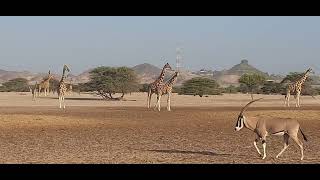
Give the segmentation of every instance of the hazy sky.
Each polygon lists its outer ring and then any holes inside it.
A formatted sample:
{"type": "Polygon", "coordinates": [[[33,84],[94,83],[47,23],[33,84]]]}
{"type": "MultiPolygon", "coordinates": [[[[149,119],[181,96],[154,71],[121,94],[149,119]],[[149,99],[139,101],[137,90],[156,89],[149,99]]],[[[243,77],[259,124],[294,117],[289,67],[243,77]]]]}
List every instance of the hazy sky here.
{"type": "Polygon", "coordinates": [[[248,59],[250,64],[266,72],[283,74],[289,71],[302,71],[309,66],[320,67],[320,17],[231,17],[194,17],[190,16],[174,17],[167,16],[161,17],[154,16],[120,17],[65,17],[61,16],[57,17],[0,17],[0,69],[11,70],[25,70],[37,72],[47,72],[49,67],[54,73],[60,73],[64,62],[69,64],[73,74],[77,74],[87,69],[101,65],[112,66],[132,66],[146,62],[162,67],[166,61],[175,66],[176,48],[180,44],[183,48],[183,65],[192,70],[203,68],[215,70],[226,69],[237,63],[242,59],[248,59]]]}

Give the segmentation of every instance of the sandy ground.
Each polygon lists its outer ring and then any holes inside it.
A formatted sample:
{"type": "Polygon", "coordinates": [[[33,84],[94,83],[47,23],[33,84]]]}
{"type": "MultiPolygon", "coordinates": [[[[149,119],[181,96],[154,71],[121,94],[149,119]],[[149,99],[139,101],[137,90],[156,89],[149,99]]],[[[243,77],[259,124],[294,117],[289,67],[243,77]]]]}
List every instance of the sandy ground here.
{"type": "MultiPolygon", "coordinates": [[[[279,159],[273,158],[279,153],[283,146],[281,137],[273,136],[267,138],[267,156],[266,160],[261,160],[253,146],[254,134],[245,128],[239,132],[234,131],[237,116],[241,107],[250,101],[250,95],[230,95],[201,97],[172,95],[172,112],[166,112],[166,97],[162,99],[162,112],[146,108],[146,93],[136,93],[126,96],[126,101],[118,102],[107,102],[89,94],[75,94],[68,97],[66,110],[59,110],[57,97],[52,95],[48,97],[41,97],[32,102],[30,93],[0,93],[0,163],[319,163],[320,137],[320,100],[309,97],[302,97],[302,107],[298,109],[293,107],[289,108],[283,108],[283,96],[254,95],[265,98],[251,106],[246,113],[247,116],[258,116],[262,118],[287,118],[298,119],[309,141],[304,143],[305,147],[305,161],[300,161],[300,152],[297,146],[290,139],[290,146],[279,159]]],[[[294,106],[293,99],[290,104],[294,106]]]]}

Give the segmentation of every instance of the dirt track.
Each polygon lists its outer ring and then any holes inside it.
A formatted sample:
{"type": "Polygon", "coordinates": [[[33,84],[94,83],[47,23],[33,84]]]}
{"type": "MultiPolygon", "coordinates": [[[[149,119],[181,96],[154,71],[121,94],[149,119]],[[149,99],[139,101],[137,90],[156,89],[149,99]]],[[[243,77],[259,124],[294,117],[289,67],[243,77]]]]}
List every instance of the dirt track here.
{"type": "Polygon", "coordinates": [[[254,134],[246,129],[239,132],[234,131],[237,116],[241,107],[174,107],[172,112],[163,111],[159,112],[140,107],[89,107],[77,106],[69,107],[64,111],[59,109],[55,106],[41,107],[7,107],[3,105],[0,109],[0,163],[319,163],[320,135],[320,106],[305,106],[298,110],[294,108],[286,109],[282,107],[251,107],[245,115],[256,116],[263,118],[295,118],[300,119],[301,125],[309,139],[305,144],[305,160],[300,162],[300,152],[297,146],[290,140],[291,145],[278,160],[274,158],[283,146],[281,137],[268,137],[267,142],[267,160],[261,160],[253,146],[254,134]]]}

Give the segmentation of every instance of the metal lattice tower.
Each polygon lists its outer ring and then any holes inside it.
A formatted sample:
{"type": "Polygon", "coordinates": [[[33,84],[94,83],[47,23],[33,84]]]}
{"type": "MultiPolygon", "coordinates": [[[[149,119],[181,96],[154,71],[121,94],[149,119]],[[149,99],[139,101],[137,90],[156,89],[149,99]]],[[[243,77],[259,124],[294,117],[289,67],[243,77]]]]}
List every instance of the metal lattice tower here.
{"type": "Polygon", "coordinates": [[[182,48],[178,47],[177,49],[176,47],[176,70],[179,72],[182,66],[181,67],[182,57],[182,48]]]}

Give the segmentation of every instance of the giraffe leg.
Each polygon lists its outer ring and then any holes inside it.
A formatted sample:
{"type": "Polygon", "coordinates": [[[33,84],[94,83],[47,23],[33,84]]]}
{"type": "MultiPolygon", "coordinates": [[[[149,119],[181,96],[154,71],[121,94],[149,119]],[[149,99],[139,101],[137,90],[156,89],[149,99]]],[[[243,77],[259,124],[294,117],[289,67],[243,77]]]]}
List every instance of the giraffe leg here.
{"type": "Polygon", "coordinates": [[[154,106],[154,111],[157,107],[159,95],[157,93],[157,97],[156,102],[154,106]]]}
{"type": "Polygon", "coordinates": [[[290,93],[288,93],[286,98],[287,98],[286,102],[287,100],[287,107],[290,107],[290,93]]]}
{"type": "Polygon", "coordinates": [[[157,101],[158,107],[158,111],[160,111],[161,107],[160,108],[161,102],[161,95],[159,95],[158,98],[158,103],[157,101]]]}
{"type": "Polygon", "coordinates": [[[290,92],[291,91],[287,91],[286,95],[285,96],[284,104],[285,108],[287,106],[289,106],[288,101],[288,97],[291,97],[289,96],[290,92]]]}
{"type": "Polygon", "coordinates": [[[150,108],[151,104],[151,100],[152,94],[150,89],[148,92],[147,102],[148,104],[148,108],[150,108]]]}
{"type": "Polygon", "coordinates": [[[60,110],[62,107],[62,103],[61,105],[62,101],[61,103],[62,99],[60,95],[59,98],[60,110]]]}
{"type": "Polygon", "coordinates": [[[149,103],[149,93],[148,91],[147,98],[147,108],[149,109],[150,108],[149,103]]]}
{"type": "Polygon", "coordinates": [[[65,98],[66,97],[62,96],[63,102],[63,106],[64,110],[66,106],[65,103],[65,98]]]}
{"type": "Polygon", "coordinates": [[[297,102],[296,107],[300,107],[300,92],[301,91],[297,92],[296,99],[297,97],[297,102]]]}
{"type": "Polygon", "coordinates": [[[168,93],[167,106],[167,110],[170,111],[171,111],[170,103],[171,97],[171,93],[168,93]]]}

